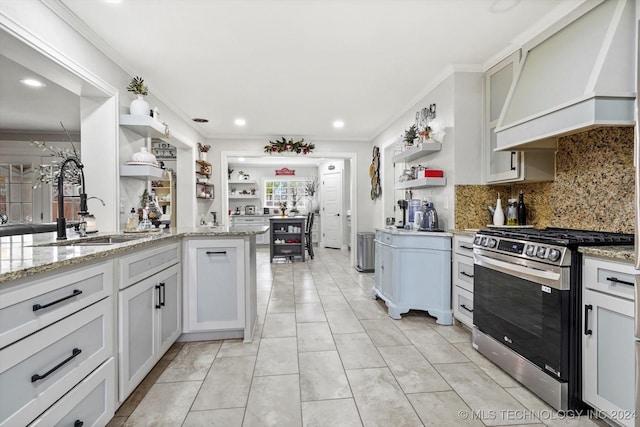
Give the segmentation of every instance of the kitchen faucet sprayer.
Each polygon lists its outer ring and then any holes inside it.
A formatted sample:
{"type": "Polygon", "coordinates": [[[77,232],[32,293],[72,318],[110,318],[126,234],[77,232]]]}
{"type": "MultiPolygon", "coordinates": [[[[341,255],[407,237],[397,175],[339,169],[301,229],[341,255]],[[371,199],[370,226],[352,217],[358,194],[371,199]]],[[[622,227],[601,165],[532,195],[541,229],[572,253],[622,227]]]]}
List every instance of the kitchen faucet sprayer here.
{"type": "Polygon", "coordinates": [[[66,219],[64,216],[64,171],[66,166],[71,162],[75,163],[79,170],[81,175],[82,185],[82,189],[80,195],[80,205],[78,214],[82,216],[88,215],[87,200],[87,195],[85,191],[85,180],[83,170],[84,166],[76,157],[72,157],[65,160],[61,165],[57,182],[58,192],[58,201],[57,236],[57,240],[66,240],[66,219]]]}

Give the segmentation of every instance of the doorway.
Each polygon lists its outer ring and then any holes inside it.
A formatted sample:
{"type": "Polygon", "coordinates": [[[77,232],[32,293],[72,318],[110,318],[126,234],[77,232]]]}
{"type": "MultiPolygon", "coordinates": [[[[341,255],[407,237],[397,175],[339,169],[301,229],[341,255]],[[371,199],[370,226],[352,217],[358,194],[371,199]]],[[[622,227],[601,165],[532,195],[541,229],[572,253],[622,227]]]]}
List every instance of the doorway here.
{"type": "Polygon", "coordinates": [[[342,191],[343,179],[341,170],[336,172],[322,172],[322,211],[323,215],[322,228],[322,245],[325,247],[341,249],[343,242],[343,214],[342,191]]]}

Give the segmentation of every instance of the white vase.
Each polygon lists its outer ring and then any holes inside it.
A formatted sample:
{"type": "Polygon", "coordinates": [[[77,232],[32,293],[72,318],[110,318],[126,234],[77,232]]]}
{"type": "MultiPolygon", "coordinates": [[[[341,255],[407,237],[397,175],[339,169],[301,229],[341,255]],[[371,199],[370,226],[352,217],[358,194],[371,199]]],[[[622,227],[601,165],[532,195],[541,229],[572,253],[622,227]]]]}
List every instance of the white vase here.
{"type": "Polygon", "coordinates": [[[205,152],[199,152],[199,160],[203,161],[207,161],[207,154],[209,153],[205,152]]]}
{"type": "Polygon", "coordinates": [[[134,162],[153,164],[157,163],[156,162],[156,156],[149,152],[148,151],[146,147],[141,147],[140,151],[132,154],[131,160],[134,162]]]}
{"type": "Polygon", "coordinates": [[[148,102],[146,102],[143,95],[138,94],[136,99],[131,102],[130,107],[130,114],[133,115],[150,116],[150,106],[148,102]]]}

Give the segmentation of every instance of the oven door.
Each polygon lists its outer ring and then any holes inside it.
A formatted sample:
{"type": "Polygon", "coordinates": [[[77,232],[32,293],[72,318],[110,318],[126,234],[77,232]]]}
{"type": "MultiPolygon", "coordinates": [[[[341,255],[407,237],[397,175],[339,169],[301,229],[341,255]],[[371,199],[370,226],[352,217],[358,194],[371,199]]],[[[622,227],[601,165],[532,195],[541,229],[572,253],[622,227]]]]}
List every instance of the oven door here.
{"type": "Polygon", "coordinates": [[[569,290],[562,290],[557,288],[569,287],[558,282],[553,283],[548,280],[554,277],[559,279],[568,274],[568,268],[556,268],[555,272],[515,264],[511,265],[506,261],[500,261],[475,253],[474,258],[474,324],[479,330],[505,345],[539,367],[545,372],[562,381],[566,381],[568,376],[569,320],[569,290]]]}

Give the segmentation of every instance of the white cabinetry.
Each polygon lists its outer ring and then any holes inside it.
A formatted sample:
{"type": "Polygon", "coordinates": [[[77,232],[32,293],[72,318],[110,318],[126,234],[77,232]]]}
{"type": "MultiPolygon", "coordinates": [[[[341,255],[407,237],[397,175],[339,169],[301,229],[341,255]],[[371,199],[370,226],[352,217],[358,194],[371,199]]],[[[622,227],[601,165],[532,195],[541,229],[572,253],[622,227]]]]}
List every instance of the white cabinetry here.
{"type": "MultiPolygon", "coordinates": [[[[2,287],[0,291],[0,336],[2,343],[0,353],[0,425],[25,425],[32,422],[55,403],[62,410],[76,416],[75,403],[63,397],[74,392],[85,377],[101,369],[101,375],[114,378],[113,364],[109,364],[113,356],[113,303],[112,294],[113,264],[109,261],[98,264],[68,269],[62,274],[43,274],[27,280],[20,280],[2,287]]],[[[112,387],[104,396],[101,420],[110,419],[114,410],[114,392],[112,387]]]]}
{"type": "Polygon", "coordinates": [[[451,235],[443,233],[427,233],[377,230],[375,241],[375,279],[372,294],[373,298],[379,297],[384,300],[388,308],[389,316],[396,319],[411,309],[424,310],[436,318],[439,324],[449,325],[453,323],[451,304],[451,235]]]}
{"type": "Polygon", "coordinates": [[[510,88],[514,79],[520,56],[519,51],[488,70],[485,75],[485,170],[486,182],[490,183],[503,182],[553,180],[555,170],[554,151],[530,151],[526,152],[508,151],[494,151],[497,147],[497,138],[495,130],[506,100],[510,88]]]}
{"type": "MultiPolygon", "coordinates": [[[[231,216],[231,226],[250,227],[254,227],[259,228],[265,226],[269,226],[269,217],[253,216],[231,216]]],[[[269,232],[265,233],[256,235],[256,244],[261,245],[268,245],[270,242],[270,233],[269,232]]]]}
{"type": "Polygon", "coordinates": [[[119,376],[119,400],[124,401],[178,337],[181,331],[181,275],[179,262],[179,247],[176,243],[136,253],[120,259],[122,278],[130,278],[120,283],[125,288],[119,292],[119,353],[120,357],[119,376]]]}
{"type": "Polygon", "coordinates": [[[184,333],[201,333],[240,330],[245,329],[245,241],[240,239],[194,240],[185,241],[185,249],[188,261],[185,272],[186,276],[184,311],[184,333]]]}
{"type": "Polygon", "coordinates": [[[454,252],[453,257],[452,285],[453,289],[453,314],[456,319],[471,328],[473,325],[473,244],[473,236],[455,235],[453,239],[454,252]]]}
{"type": "Polygon", "coordinates": [[[637,345],[634,336],[634,285],[636,281],[632,264],[584,256],[583,283],[583,400],[604,413],[615,422],[627,426],[633,426],[635,422],[635,382],[636,374],[635,349],[637,345]]]}

